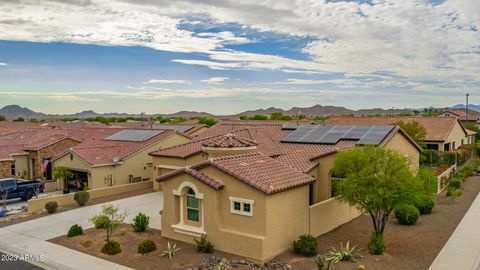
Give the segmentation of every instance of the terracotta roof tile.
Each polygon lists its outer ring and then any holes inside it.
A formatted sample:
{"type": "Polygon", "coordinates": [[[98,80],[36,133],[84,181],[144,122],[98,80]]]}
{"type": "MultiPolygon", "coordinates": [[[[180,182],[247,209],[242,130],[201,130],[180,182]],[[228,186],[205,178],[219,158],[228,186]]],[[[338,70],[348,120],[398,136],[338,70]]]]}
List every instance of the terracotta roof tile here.
{"type": "Polygon", "coordinates": [[[223,157],[210,160],[211,165],[228,174],[242,181],[267,194],[271,194],[308,184],[316,180],[313,177],[296,170],[274,159],[259,153],[251,153],[247,154],[223,157]]]}
{"type": "Polygon", "coordinates": [[[82,143],[59,155],[52,159],[53,161],[70,152],[76,155],[91,165],[101,165],[114,164],[113,159],[118,156],[122,161],[139,151],[177,132],[173,130],[167,130],[143,142],[125,141],[116,141],[99,139],[94,141],[89,141],[82,143]]]}

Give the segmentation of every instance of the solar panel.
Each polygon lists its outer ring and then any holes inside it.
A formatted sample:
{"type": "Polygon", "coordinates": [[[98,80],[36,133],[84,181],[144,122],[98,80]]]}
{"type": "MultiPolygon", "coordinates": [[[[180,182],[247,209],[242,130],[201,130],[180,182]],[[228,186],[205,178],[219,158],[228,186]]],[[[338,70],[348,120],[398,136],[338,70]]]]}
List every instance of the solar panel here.
{"type": "Polygon", "coordinates": [[[335,144],[341,139],[343,135],[352,129],[352,126],[333,126],[326,134],[321,137],[316,141],[317,143],[328,144],[335,144]]]}
{"type": "Polygon", "coordinates": [[[156,129],[162,129],[166,130],[167,129],[176,130],[180,132],[185,132],[195,127],[192,125],[154,125],[153,128],[156,129]]]}
{"type": "Polygon", "coordinates": [[[317,140],[329,132],[328,131],[334,126],[315,126],[315,128],[313,129],[303,137],[301,138],[301,142],[304,143],[318,143],[317,140]]]}
{"type": "Polygon", "coordinates": [[[353,126],[351,130],[342,136],[342,139],[349,140],[358,140],[362,138],[369,130],[373,128],[372,126],[353,126]]]}
{"type": "Polygon", "coordinates": [[[384,139],[390,132],[394,127],[392,126],[374,126],[356,143],[363,145],[368,144],[372,144],[377,145],[383,141],[384,139]]]}
{"type": "Polygon", "coordinates": [[[318,125],[301,125],[282,140],[282,142],[307,143],[318,144],[336,144],[340,140],[358,140],[357,144],[361,145],[368,144],[379,144],[391,131],[395,127],[391,126],[359,126],[351,125],[347,126],[341,125],[328,126],[318,125]]]}
{"type": "Polygon", "coordinates": [[[105,140],[118,141],[142,142],[150,139],[162,133],[165,130],[123,130],[116,133],[105,138],[104,137],[105,140]]]}

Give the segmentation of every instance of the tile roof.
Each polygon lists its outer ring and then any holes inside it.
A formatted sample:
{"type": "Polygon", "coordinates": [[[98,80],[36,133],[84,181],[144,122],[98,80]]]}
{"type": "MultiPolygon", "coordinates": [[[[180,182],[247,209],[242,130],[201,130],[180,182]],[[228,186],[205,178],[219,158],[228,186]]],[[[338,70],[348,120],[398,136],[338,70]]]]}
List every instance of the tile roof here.
{"type": "Polygon", "coordinates": [[[206,140],[202,142],[202,146],[206,147],[225,148],[247,147],[251,147],[259,145],[255,142],[256,141],[246,139],[239,137],[236,135],[231,133],[227,133],[227,134],[220,135],[206,140]]]}
{"type": "Polygon", "coordinates": [[[424,127],[426,131],[425,141],[445,141],[448,137],[451,131],[458,122],[463,127],[463,126],[456,117],[435,117],[413,116],[395,116],[373,117],[348,117],[334,116],[326,120],[326,124],[355,125],[391,125],[401,121],[407,122],[416,121],[424,127]]]}
{"type": "Polygon", "coordinates": [[[114,163],[114,158],[117,157],[121,160],[124,160],[139,151],[177,132],[173,130],[167,130],[145,141],[140,142],[132,141],[116,141],[99,139],[94,141],[90,141],[84,142],[56,156],[51,160],[55,160],[69,153],[73,153],[90,165],[110,165],[114,163]]]}
{"type": "Polygon", "coordinates": [[[468,135],[468,136],[472,136],[477,134],[477,132],[467,129],[465,129],[468,135]]]}
{"type": "Polygon", "coordinates": [[[224,186],[223,184],[211,178],[204,174],[200,171],[193,168],[188,167],[184,167],[160,176],[155,180],[160,181],[164,181],[169,179],[174,176],[184,173],[186,173],[213,188],[216,190],[222,189],[224,186]]]}
{"type": "MultiPolygon", "coordinates": [[[[186,158],[195,154],[201,153],[203,148],[202,144],[207,141],[217,136],[217,135],[214,136],[202,138],[197,138],[190,142],[183,144],[174,146],[156,151],[149,154],[155,156],[169,157],[186,158]]],[[[243,138],[247,140],[252,140],[251,135],[247,129],[240,129],[242,130],[237,130],[231,133],[239,137],[243,138]]]]}
{"type": "Polygon", "coordinates": [[[0,145],[0,161],[5,160],[12,160],[12,155],[15,154],[21,154],[25,151],[23,151],[24,145],[20,144],[16,144],[18,145],[0,145]]]}
{"type": "MultiPolygon", "coordinates": [[[[464,109],[446,109],[439,115],[447,113],[454,114],[453,116],[455,116],[459,117],[461,121],[466,121],[466,110],[464,109]]],[[[468,110],[468,117],[469,121],[476,121],[480,120],[480,112],[479,112],[472,110],[468,110]]]]}
{"type": "Polygon", "coordinates": [[[198,176],[199,169],[208,166],[212,166],[229,175],[269,195],[311,183],[316,180],[309,175],[294,169],[282,163],[259,152],[254,153],[228,156],[212,159],[198,163],[188,168],[182,168],[159,177],[156,181],[165,181],[176,175],[183,173],[188,173],[211,186],[214,185],[222,185],[219,181],[215,180],[204,174],[198,176]]]}

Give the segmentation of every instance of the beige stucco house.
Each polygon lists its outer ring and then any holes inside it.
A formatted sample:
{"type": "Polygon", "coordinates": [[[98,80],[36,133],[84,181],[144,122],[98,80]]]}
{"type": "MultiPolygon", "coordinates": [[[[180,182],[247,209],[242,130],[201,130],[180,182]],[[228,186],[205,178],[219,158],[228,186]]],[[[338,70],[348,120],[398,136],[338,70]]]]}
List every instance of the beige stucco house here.
{"type": "MultiPolygon", "coordinates": [[[[338,140],[327,143],[312,143],[300,140],[294,133],[302,133],[301,129],[305,127],[286,127],[280,124],[259,123],[241,124],[222,123],[208,130],[205,135],[188,143],[152,152],[156,178],[159,183],[158,189],[163,190],[164,194],[162,217],[162,235],[169,238],[190,242],[204,234],[219,250],[245,257],[258,262],[265,262],[290,247],[291,243],[301,234],[320,235],[358,216],[358,211],[332,198],[331,187],[331,172],[336,152],[362,145],[359,140],[348,139],[352,136],[335,135],[338,140]]],[[[400,127],[386,127],[384,134],[375,144],[398,152],[406,156],[412,170],[418,170],[420,148],[400,127]]],[[[313,130],[312,136],[317,140],[325,127],[313,125],[305,128],[313,130]]],[[[348,131],[354,127],[338,126],[332,129],[338,128],[348,131]]]]}
{"type": "MultiPolygon", "coordinates": [[[[153,162],[152,158],[148,153],[157,150],[170,147],[190,141],[190,137],[174,130],[149,130],[143,129],[139,130],[121,129],[115,133],[99,140],[86,142],[71,148],[52,159],[53,167],[62,166],[66,167],[74,174],[73,178],[69,180],[70,187],[77,188],[87,188],[92,189],[136,182],[141,181],[150,180],[153,174],[153,162]]],[[[63,189],[63,183],[58,182],[58,189],[63,189]]]]}

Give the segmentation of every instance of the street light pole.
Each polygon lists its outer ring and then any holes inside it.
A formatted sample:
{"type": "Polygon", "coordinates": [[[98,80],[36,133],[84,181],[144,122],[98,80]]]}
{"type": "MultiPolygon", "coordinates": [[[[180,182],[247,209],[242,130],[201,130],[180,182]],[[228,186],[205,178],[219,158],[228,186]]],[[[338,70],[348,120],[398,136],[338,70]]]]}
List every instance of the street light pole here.
{"type": "Polygon", "coordinates": [[[467,92],[466,97],[466,123],[468,123],[468,111],[469,113],[468,109],[469,103],[468,99],[469,95],[467,92]]]}

